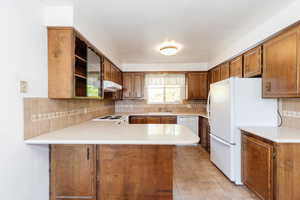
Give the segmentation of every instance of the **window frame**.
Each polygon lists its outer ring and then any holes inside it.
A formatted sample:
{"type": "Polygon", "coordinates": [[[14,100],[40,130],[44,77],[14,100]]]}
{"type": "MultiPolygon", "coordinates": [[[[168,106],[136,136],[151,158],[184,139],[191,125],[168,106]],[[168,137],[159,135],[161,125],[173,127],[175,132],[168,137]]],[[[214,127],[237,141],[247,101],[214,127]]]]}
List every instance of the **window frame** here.
{"type": "MultiPolygon", "coordinates": [[[[186,94],[187,90],[186,85],[186,74],[184,73],[180,73],[181,74],[179,75],[183,75],[184,79],[184,83],[182,86],[178,85],[173,85],[175,86],[169,85],[156,85],[158,86],[152,85],[148,85],[146,82],[146,78],[145,81],[145,88],[146,92],[145,92],[147,99],[147,104],[151,104],[155,105],[162,104],[182,104],[185,99],[186,99],[186,94]],[[157,102],[149,101],[149,93],[151,88],[154,88],[163,89],[163,102],[157,102]],[[169,102],[166,101],[166,94],[167,88],[173,88],[181,90],[179,95],[181,100],[177,101],[169,102]],[[184,94],[180,94],[183,92],[184,92],[184,94]],[[181,91],[182,90],[184,91],[181,91]]],[[[171,74],[174,75],[178,75],[179,73],[168,73],[163,76],[162,75],[163,74],[158,74],[157,75],[162,77],[162,78],[166,77],[171,74]]],[[[152,74],[150,75],[156,75],[156,74],[152,74]]]]}

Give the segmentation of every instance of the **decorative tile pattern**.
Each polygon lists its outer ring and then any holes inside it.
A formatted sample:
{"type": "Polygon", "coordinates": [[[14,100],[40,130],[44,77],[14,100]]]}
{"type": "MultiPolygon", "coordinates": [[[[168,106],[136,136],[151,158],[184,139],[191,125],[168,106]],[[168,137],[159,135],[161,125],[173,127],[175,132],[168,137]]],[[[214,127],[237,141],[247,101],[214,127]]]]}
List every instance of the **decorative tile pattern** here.
{"type": "Polygon", "coordinates": [[[300,128],[300,99],[289,98],[287,99],[281,99],[279,100],[279,104],[280,112],[282,116],[283,122],[282,126],[286,127],[295,128],[300,128]]]}
{"type": "Polygon", "coordinates": [[[115,110],[115,106],[113,100],[102,100],[104,101],[96,100],[56,100],[44,98],[24,98],[24,139],[27,139],[36,136],[52,131],[60,129],[83,122],[89,120],[98,116],[110,114],[114,114],[115,110]]]}
{"type": "Polygon", "coordinates": [[[191,101],[185,102],[182,104],[147,104],[147,100],[123,100],[121,101],[116,101],[115,104],[116,108],[115,109],[116,113],[135,113],[156,112],[176,112],[181,113],[179,112],[186,113],[197,113],[202,112],[200,113],[206,112],[206,102],[204,101],[191,101]]]}

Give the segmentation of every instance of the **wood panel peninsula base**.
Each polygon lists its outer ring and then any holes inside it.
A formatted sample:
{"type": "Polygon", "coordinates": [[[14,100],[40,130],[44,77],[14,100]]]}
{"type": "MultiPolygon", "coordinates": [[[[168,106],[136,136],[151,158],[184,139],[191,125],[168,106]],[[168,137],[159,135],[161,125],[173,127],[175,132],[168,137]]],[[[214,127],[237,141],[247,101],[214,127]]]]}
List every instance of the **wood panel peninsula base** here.
{"type": "Polygon", "coordinates": [[[83,199],[100,200],[173,200],[173,145],[79,145],[63,145],[57,144],[51,146],[51,188],[50,199],[55,200],[59,199],[64,200],[79,200],[83,199]]]}

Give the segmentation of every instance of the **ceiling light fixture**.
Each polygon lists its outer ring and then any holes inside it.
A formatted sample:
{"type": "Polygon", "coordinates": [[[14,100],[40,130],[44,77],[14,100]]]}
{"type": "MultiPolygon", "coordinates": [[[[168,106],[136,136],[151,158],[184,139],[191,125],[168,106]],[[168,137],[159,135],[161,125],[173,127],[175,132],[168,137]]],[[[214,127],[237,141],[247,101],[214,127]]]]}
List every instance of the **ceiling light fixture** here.
{"type": "Polygon", "coordinates": [[[168,56],[174,55],[177,54],[180,49],[180,45],[173,41],[168,41],[166,42],[165,42],[161,45],[159,46],[158,50],[159,50],[161,54],[168,56]]]}
{"type": "Polygon", "coordinates": [[[161,55],[162,54],[167,56],[174,55],[178,52],[178,48],[174,46],[168,46],[160,48],[161,55]]]}

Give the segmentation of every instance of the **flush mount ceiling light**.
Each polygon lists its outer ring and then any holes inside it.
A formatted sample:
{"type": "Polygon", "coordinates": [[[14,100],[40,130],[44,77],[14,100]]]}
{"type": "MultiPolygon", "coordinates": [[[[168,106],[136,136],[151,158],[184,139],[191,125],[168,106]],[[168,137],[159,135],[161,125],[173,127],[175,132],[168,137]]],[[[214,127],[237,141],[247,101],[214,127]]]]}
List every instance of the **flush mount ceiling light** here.
{"type": "Polygon", "coordinates": [[[160,45],[158,49],[160,53],[164,55],[169,56],[177,54],[180,49],[180,45],[173,41],[167,41],[169,42],[165,42],[161,45],[160,45]]]}

